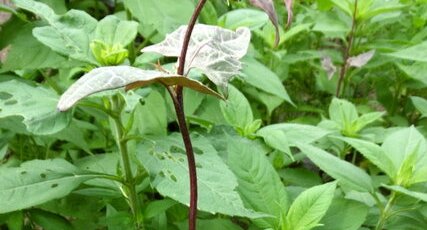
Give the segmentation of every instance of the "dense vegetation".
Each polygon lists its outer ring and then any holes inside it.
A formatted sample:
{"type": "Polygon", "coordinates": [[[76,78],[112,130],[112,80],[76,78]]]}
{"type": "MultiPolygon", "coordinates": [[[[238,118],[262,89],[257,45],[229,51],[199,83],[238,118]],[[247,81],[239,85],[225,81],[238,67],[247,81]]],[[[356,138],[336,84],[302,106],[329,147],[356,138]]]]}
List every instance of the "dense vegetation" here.
{"type": "Polygon", "coordinates": [[[355,230],[359,229],[426,230],[427,223],[427,0],[318,0],[296,1],[275,1],[280,37],[276,36],[274,13],[259,10],[255,1],[207,0],[198,20],[199,25],[195,27],[185,63],[186,72],[177,63],[184,33],[198,0],[16,0],[0,5],[0,79],[0,229],[188,229],[190,194],[189,172],[186,155],[190,151],[181,138],[189,128],[196,162],[198,189],[197,229],[355,230]],[[180,119],[182,104],[185,120],[180,119]]]}

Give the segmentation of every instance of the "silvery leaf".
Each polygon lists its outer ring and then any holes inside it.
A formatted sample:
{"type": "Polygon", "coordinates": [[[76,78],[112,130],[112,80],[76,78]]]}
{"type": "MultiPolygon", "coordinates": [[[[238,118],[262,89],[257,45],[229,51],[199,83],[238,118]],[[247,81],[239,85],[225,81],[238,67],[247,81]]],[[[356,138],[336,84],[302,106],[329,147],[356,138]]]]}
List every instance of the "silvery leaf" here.
{"type": "MultiPolygon", "coordinates": [[[[238,74],[241,67],[240,59],[246,54],[249,44],[251,34],[249,29],[243,27],[233,31],[214,26],[198,24],[193,30],[186,59],[185,68],[187,72],[193,68],[200,69],[213,83],[225,90],[228,82],[232,76],[238,74]]],[[[175,31],[168,35],[165,40],[160,43],[146,47],[141,51],[145,52],[153,52],[161,54],[165,56],[176,57],[180,56],[182,46],[187,26],[181,26],[175,31]]]]}
{"type": "Polygon", "coordinates": [[[142,70],[134,67],[126,66],[115,66],[111,67],[102,67],[94,69],[77,80],[61,97],[57,105],[58,111],[65,111],[72,107],[75,103],[83,98],[95,93],[103,91],[127,86],[128,89],[146,85],[158,82],[168,86],[173,85],[179,85],[187,87],[206,94],[210,94],[222,98],[219,94],[205,86],[198,81],[185,77],[153,70],[142,70]]]}
{"type": "Polygon", "coordinates": [[[332,62],[331,58],[328,56],[324,56],[321,61],[322,68],[327,72],[328,78],[330,81],[337,70],[336,67],[332,62]]]}
{"type": "Polygon", "coordinates": [[[347,60],[347,64],[350,66],[356,67],[359,68],[367,64],[371,59],[374,55],[375,54],[375,50],[370,50],[370,51],[363,53],[353,57],[351,57],[347,60]]]}

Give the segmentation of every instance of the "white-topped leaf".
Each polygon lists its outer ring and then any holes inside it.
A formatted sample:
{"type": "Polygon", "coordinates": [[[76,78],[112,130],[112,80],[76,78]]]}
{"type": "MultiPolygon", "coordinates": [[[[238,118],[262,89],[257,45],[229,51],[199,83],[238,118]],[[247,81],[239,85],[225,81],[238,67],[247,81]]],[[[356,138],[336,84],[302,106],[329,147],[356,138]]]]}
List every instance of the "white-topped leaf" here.
{"type": "MultiPolygon", "coordinates": [[[[187,72],[192,68],[200,69],[212,82],[223,89],[226,89],[228,80],[234,75],[238,74],[241,67],[240,59],[246,54],[250,40],[250,30],[244,27],[238,28],[235,32],[215,26],[197,24],[192,33],[186,58],[185,69],[187,72]]],[[[180,57],[181,50],[187,26],[181,26],[175,31],[167,36],[165,40],[160,43],[146,47],[141,51],[145,52],[153,52],[172,57],[180,57]]]]}
{"type": "Polygon", "coordinates": [[[206,94],[210,94],[222,98],[219,94],[205,86],[198,81],[185,77],[162,72],[153,70],[144,70],[128,66],[115,66],[113,67],[102,67],[94,69],[76,81],[61,97],[58,103],[57,107],[59,111],[63,111],[67,110],[75,104],[75,103],[83,98],[95,93],[103,91],[127,86],[127,89],[142,86],[158,82],[168,86],[173,85],[179,85],[187,87],[206,94]]]}
{"type": "Polygon", "coordinates": [[[359,68],[365,65],[371,60],[375,53],[375,50],[370,50],[370,51],[363,53],[353,57],[351,57],[347,60],[347,64],[350,66],[356,67],[359,68]]]}

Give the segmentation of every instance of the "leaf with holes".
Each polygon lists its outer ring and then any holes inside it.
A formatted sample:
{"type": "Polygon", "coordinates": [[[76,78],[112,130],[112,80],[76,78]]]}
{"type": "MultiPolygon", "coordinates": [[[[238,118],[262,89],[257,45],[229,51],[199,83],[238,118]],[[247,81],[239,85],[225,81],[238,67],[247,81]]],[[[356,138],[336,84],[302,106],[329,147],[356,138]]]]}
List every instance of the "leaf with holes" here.
{"type": "Polygon", "coordinates": [[[51,200],[63,197],[67,195],[84,181],[95,178],[100,177],[100,174],[82,172],[73,165],[62,159],[56,159],[52,160],[35,160],[23,163],[20,167],[8,168],[4,168],[0,169],[0,198],[0,213],[5,213],[20,210],[44,203],[51,200]]]}
{"type": "Polygon", "coordinates": [[[29,132],[38,135],[47,135],[56,133],[67,127],[71,119],[71,113],[60,113],[54,108],[58,101],[58,95],[53,90],[38,86],[30,85],[25,83],[21,80],[17,80],[13,79],[5,82],[0,82],[0,118],[4,118],[14,116],[18,116],[23,117],[23,122],[29,132]]]}
{"type": "MultiPolygon", "coordinates": [[[[199,194],[204,194],[198,198],[198,209],[210,213],[219,213],[234,216],[238,216],[254,218],[266,217],[268,215],[257,213],[244,207],[242,200],[236,190],[237,185],[237,179],[227,166],[218,155],[216,151],[206,138],[200,136],[192,136],[192,139],[195,153],[199,194]]],[[[148,142],[144,142],[137,147],[138,152],[137,157],[147,170],[151,176],[153,185],[162,196],[169,197],[187,206],[189,205],[190,189],[188,179],[188,169],[186,159],[185,150],[181,137],[177,134],[166,137],[157,138],[148,142]]]]}
{"type": "MultiPolygon", "coordinates": [[[[240,60],[246,53],[249,45],[250,37],[250,30],[244,27],[238,28],[236,32],[215,26],[198,24],[194,27],[187,52],[185,67],[187,72],[193,68],[200,69],[211,81],[224,90],[226,90],[227,84],[231,77],[238,74],[242,66],[240,60]]],[[[146,47],[141,51],[146,52],[153,52],[172,57],[179,57],[181,53],[181,49],[187,28],[187,26],[181,26],[175,31],[167,36],[165,40],[158,44],[146,47]]]]}
{"type": "Polygon", "coordinates": [[[76,81],[61,97],[57,106],[58,110],[62,111],[66,111],[78,101],[92,94],[103,91],[122,87],[126,86],[129,89],[145,86],[157,82],[168,86],[173,85],[180,85],[207,94],[213,95],[222,98],[219,94],[204,85],[198,81],[188,78],[152,70],[142,70],[134,67],[126,66],[115,66],[113,67],[102,67],[94,69],[76,81]]]}

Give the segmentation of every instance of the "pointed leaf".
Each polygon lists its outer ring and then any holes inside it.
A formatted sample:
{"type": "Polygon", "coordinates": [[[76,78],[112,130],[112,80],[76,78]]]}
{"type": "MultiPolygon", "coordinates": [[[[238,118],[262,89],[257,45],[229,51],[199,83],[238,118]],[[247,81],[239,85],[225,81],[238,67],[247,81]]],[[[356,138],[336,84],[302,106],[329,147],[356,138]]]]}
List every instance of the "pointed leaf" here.
{"type": "Polygon", "coordinates": [[[426,41],[419,44],[400,50],[399,51],[387,54],[389,56],[390,56],[406,60],[417,61],[423,62],[427,62],[427,51],[426,53],[427,47],[427,41],[426,41]]]}
{"type": "Polygon", "coordinates": [[[341,183],[357,191],[366,192],[370,192],[374,191],[373,183],[371,178],[366,172],[352,164],[346,161],[342,160],[335,156],[319,148],[305,144],[302,144],[298,146],[304,154],[320,168],[332,177],[336,179],[341,183]]]}
{"type": "Polygon", "coordinates": [[[270,214],[277,218],[266,218],[253,220],[260,228],[270,228],[277,229],[279,222],[279,217],[288,209],[288,200],[285,188],[277,173],[269,161],[261,147],[246,139],[240,138],[230,138],[228,142],[228,163],[231,169],[236,176],[239,184],[237,190],[241,196],[246,206],[258,211],[270,214]]]}
{"type": "Polygon", "coordinates": [[[126,86],[129,89],[145,86],[157,82],[167,85],[179,85],[193,89],[200,92],[213,95],[222,98],[220,95],[197,81],[189,78],[152,70],[142,70],[134,67],[126,66],[116,66],[112,67],[102,67],[94,69],[76,81],[61,97],[57,105],[58,110],[63,111],[67,110],[71,107],[78,101],[85,97],[94,93],[126,86]]]}
{"type": "Polygon", "coordinates": [[[375,53],[375,50],[371,50],[371,51],[366,52],[353,57],[350,57],[348,60],[347,58],[347,63],[350,67],[351,66],[359,68],[365,65],[371,60],[375,53]]]}
{"type": "Polygon", "coordinates": [[[44,203],[51,200],[63,197],[67,195],[84,181],[98,177],[98,174],[90,174],[79,170],[73,165],[62,159],[57,159],[53,160],[34,160],[23,163],[20,167],[12,168],[4,168],[0,169],[0,198],[0,213],[4,213],[19,210],[44,203]]]}
{"type": "Polygon", "coordinates": [[[412,102],[417,110],[421,113],[421,116],[422,118],[427,117],[427,100],[423,98],[415,96],[412,96],[411,98],[412,102]]]}
{"type": "Polygon", "coordinates": [[[288,229],[297,230],[308,230],[313,228],[317,226],[322,218],[324,216],[332,202],[337,182],[332,182],[326,184],[313,187],[301,193],[292,204],[287,215],[288,229]]]}
{"type": "MultiPolygon", "coordinates": [[[[236,29],[236,32],[218,27],[200,24],[195,26],[190,42],[185,65],[185,69],[187,72],[192,68],[200,69],[213,83],[225,90],[228,82],[232,76],[237,75],[241,67],[240,59],[246,54],[249,45],[250,37],[250,30],[244,27],[236,29]]],[[[179,57],[181,52],[184,37],[187,27],[182,26],[175,31],[167,36],[165,40],[161,43],[146,47],[141,51],[145,52],[155,52],[166,56],[179,57]]]]}
{"type": "MultiPolygon", "coordinates": [[[[279,25],[278,20],[273,1],[271,0],[250,0],[250,3],[255,6],[265,11],[268,16],[270,20],[273,24],[274,25],[276,34],[275,39],[275,46],[277,46],[280,40],[279,27],[279,25]]],[[[285,3],[289,1],[290,0],[286,0],[285,3]]],[[[288,22],[289,24],[289,20],[288,18],[288,22]]]]}
{"type": "Polygon", "coordinates": [[[427,202],[427,193],[418,192],[416,191],[412,191],[406,188],[396,185],[384,185],[383,183],[382,187],[384,187],[393,191],[407,195],[417,199],[421,200],[425,202],[427,202]]]}

